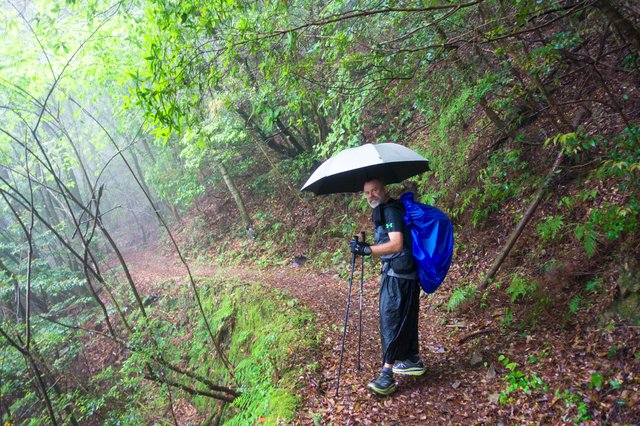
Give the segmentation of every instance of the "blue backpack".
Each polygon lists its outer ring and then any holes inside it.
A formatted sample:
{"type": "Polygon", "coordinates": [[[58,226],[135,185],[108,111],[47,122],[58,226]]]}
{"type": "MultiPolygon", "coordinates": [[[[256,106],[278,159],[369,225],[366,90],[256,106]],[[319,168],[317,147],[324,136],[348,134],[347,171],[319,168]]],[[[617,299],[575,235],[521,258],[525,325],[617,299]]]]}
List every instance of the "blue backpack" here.
{"type": "Polygon", "coordinates": [[[452,223],[445,213],[434,207],[420,203],[414,201],[414,193],[406,192],[400,197],[405,207],[404,221],[410,228],[413,255],[418,267],[419,281],[423,290],[427,293],[433,293],[443,281],[450,267],[453,253],[454,241],[454,235],[452,223]]]}

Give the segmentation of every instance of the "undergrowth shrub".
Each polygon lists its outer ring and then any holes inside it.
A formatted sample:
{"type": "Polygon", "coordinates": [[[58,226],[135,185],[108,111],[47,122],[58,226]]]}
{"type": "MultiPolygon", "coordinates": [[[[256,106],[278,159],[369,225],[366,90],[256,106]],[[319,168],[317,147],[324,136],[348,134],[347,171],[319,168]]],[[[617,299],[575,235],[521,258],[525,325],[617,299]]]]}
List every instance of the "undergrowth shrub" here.
{"type": "MultiPolygon", "coordinates": [[[[196,407],[199,419],[212,418],[218,413],[219,401],[205,396],[190,395],[156,381],[153,377],[165,377],[175,384],[188,386],[207,391],[201,383],[183,375],[178,375],[162,361],[186,369],[212,383],[233,388],[242,393],[223,411],[222,424],[234,425],[259,424],[275,425],[289,422],[295,413],[299,401],[294,392],[301,374],[314,368],[309,362],[309,352],[315,349],[317,334],[312,314],[282,292],[269,291],[258,283],[221,278],[198,281],[203,308],[214,336],[213,342],[202,317],[198,313],[188,284],[169,281],[157,285],[158,296],[148,299],[146,319],[138,309],[124,311],[132,332],[118,337],[127,341],[124,347],[103,335],[89,334],[33,317],[32,328],[37,331],[31,345],[48,359],[54,358],[48,369],[58,377],[66,377],[62,393],[50,392],[55,408],[70,407],[77,421],[81,423],[98,421],[105,425],[162,423],[171,417],[171,405],[183,397],[196,407]],[[235,368],[229,370],[219,357],[216,345],[235,368]],[[105,356],[112,361],[99,360],[95,366],[92,361],[96,355],[105,356]],[[91,362],[92,374],[77,367],[91,362]]],[[[9,352],[1,336],[3,362],[0,368],[3,401],[11,401],[11,412],[15,418],[30,418],[29,424],[47,423],[44,407],[39,403],[28,367],[20,357],[9,352]]],[[[80,318],[84,323],[93,319],[97,310],[88,305],[80,318]]]]}
{"type": "Polygon", "coordinates": [[[473,299],[478,295],[479,291],[475,285],[467,285],[465,286],[459,286],[455,288],[453,292],[448,301],[447,306],[448,311],[453,311],[459,308],[473,299]]]}
{"type": "Polygon", "coordinates": [[[540,377],[533,372],[528,374],[518,369],[518,365],[507,357],[501,354],[498,359],[504,366],[508,372],[504,378],[506,385],[505,389],[500,392],[499,401],[501,403],[513,403],[515,400],[512,394],[517,392],[521,392],[529,396],[533,392],[547,392],[548,387],[540,377]]]}
{"type": "Polygon", "coordinates": [[[562,233],[565,224],[563,216],[557,216],[551,215],[547,216],[536,225],[536,228],[540,237],[542,246],[543,246],[550,242],[555,242],[559,240],[562,235],[562,233]]]}
{"type": "Polygon", "coordinates": [[[639,139],[640,131],[638,126],[624,129],[620,134],[610,138],[599,136],[586,136],[579,133],[572,133],[555,137],[554,141],[560,144],[566,155],[576,159],[593,156],[600,160],[597,166],[587,177],[585,188],[572,198],[564,197],[558,204],[570,209],[579,202],[587,204],[588,210],[585,219],[574,224],[575,237],[582,243],[587,256],[592,257],[596,252],[599,242],[605,239],[613,241],[622,239],[626,236],[636,234],[640,223],[640,180],[637,176],[640,172],[640,146],[639,139]],[[604,194],[597,183],[611,181],[610,189],[604,194]]]}
{"type": "MultiPolygon", "coordinates": [[[[30,326],[31,339],[28,351],[41,363],[46,362],[47,373],[54,377],[62,377],[66,371],[74,371],[77,358],[82,351],[83,343],[81,336],[70,327],[61,325],[69,322],[67,318],[71,316],[79,323],[85,323],[95,316],[95,302],[86,295],[87,291],[82,279],[74,272],[63,268],[52,269],[49,264],[41,259],[35,259],[32,263],[32,284],[30,326]]],[[[40,396],[37,391],[37,379],[26,357],[9,344],[6,336],[0,336],[0,391],[3,407],[1,420],[10,424],[15,419],[22,419],[21,424],[30,425],[47,424],[50,420],[41,404],[40,396]]],[[[4,306],[0,314],[0,320],[3,330],[10,330],[15,343],[16,335],[21,337],[20,343],[24,342],[26,331],[23,313],[17,321],[14,314],[8,315],[10,303],[15,295],[12,280],[26,280],[25,276],[19,275],[10,278],[0,273],[0,305],[4,306]]],[[[63,411],[63,407],[76,402],[76,392],[58,393],[52,390],[49,394],[53,408],[63,411]]]]}
{"type": "Polygon", "coordinates": [[[472,206],[471,217],[471,222],[474,227],[482,227],[490,216],[500,211],[502,206],[509,200],[521,197],[526,189],[532,186],[538,179],[527,171],[528,164],[520,159],[521,151],[517,149],[502,148],[491,155],[485,168],[479,171],[477,179],[480,185],[463,191],[457,206],[451,214],[455,217],[461,216],[468,208],[472,206]]]}
{"type": "Polygon", "coordinates": [[[511,281],[505,292],[511,296],[511,301],[512,303],[519,299],[524,299],[528,297],[530,298],[535,296],[538,291],[538,285],[535,281],[531,281],[516,273],[512,277],[511,281]]]}

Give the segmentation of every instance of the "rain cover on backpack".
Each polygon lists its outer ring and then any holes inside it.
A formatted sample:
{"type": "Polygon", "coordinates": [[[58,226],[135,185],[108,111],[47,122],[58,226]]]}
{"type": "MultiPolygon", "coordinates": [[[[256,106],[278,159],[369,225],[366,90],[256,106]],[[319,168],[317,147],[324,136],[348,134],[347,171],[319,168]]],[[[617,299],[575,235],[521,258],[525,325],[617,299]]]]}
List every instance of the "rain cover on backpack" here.
{"type": "Polygon", "coordinates": [[[418,267],[419,281],[423,290],[427,293],[433,293],[443,281],[449,269],[453,255],[454,237],[452,224],[449,218],[441,211],[435,207],[415,202],[413,193],[408,192],[399,197],[403,202],[406,212],[403,218],[410,229],[412,241],[412,251],[418,267]]]}

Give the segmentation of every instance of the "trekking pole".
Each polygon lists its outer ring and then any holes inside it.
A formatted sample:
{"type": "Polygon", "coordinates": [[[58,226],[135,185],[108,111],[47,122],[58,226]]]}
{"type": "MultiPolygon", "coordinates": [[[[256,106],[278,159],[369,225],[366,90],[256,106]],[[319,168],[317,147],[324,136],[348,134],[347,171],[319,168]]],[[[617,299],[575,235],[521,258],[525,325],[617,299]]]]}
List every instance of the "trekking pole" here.
{"type": "MultiPolygon", "coordinates": [[[[349,313],[351,294],[356,257],[356,253],[352,253],[351,271],[347,299],[346,312],[343,330],[342,342],[341,346],[339,366],[337,380],[335,396],[336,398],[338,395],[342,365],[343,361],[343,357],[347,327],[349,313]]],[[[353,236],[356,241],[358,241],[358,236],[353,236]]]]}
{"type": "MultiPolygon", "coordinates": [[[[359,328],[358,345],[357,366],[357,370],[361,371],[361,363],[360,363],[362,331],[362,318],[363,296],[363,291],[364,269],[364,256],[361,256],[361,276],[360,283],[359,318],[359,328]]],[[[362,242],[365,242],[366,238],[366,234],[362,230],[361,235],[362,242]]]]}

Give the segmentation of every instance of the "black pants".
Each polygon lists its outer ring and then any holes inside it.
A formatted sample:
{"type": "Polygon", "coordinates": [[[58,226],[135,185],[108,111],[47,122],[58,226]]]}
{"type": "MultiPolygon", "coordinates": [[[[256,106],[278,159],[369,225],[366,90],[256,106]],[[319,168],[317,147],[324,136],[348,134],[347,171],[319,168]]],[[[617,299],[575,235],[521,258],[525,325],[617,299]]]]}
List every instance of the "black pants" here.
{"type": "Polygon", "coordinates": [[[383,274],[380,289],[380,328],[383,362],[392,364],[397,360],[402,360],[419,353],[418,333],[419,301],[420,287],[418,281],[394,277],[383,274]]]}

